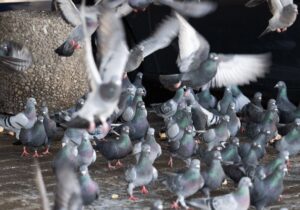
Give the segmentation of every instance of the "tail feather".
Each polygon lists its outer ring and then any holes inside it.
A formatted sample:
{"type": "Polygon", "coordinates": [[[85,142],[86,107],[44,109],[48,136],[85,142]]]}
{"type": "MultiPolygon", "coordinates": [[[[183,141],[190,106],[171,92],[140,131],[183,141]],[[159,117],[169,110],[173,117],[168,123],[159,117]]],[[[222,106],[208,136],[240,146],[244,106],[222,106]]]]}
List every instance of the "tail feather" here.
{"type": "Polygon", "coordinates": [[[268,26],[259,36],[258,38],[260,38],[265,35],[271,32],[272,31],[268,26]]]}

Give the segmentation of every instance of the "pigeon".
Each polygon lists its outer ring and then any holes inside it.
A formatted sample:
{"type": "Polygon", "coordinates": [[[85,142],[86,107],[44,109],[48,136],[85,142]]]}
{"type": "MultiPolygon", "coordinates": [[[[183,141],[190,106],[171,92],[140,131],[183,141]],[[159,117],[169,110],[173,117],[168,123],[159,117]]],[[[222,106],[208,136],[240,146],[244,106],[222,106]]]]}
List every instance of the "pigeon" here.
{"type": "Polygon", "coordinates": [[[270,175],[268,176],[263,179],[258,179],[258,178],[253,181],[253,188],[251,191],[251,205],[252,205],[258,210],[263,210],[265,207],[278,200],[284,188],[283,181],[284,176],[287,171],[287,168],[285,164],[283,164],[278,166],[276,170],[270,175]]]}
{"type": "Polygon", "coordinates": [[[28,129],[32,128],[35,123],[37,119],[36,108],[35,109],[36,101],[34,98],[29,98],[26,103],[24,111],[19,113],[16,115],[12,116],[4,115],[0,115],[0,126],[4,128],[5,129],[12,131],[16,133],[16,138],[19,139],[19,135],[22,128],[27,129],[28,129]]]}
{"type": "MultiPolygon", "coordinates": [[[[296,20],[298,14],[298,10],[297,5],[293,3],[293,0],[267,0],[270,10],[273,16],[272,17],[269,21],[269,23],[267,27],[262,33],[260,37],[268,33],[273,31],[282,32],[286,31],[288,27],[290,27],[296,20]]],[[[265,1],[263,0],[251,0],[245,4],[248,7],[255,7],[265,1]]]]}
{"type": "Polygon", "coordinates": [[[170,159],[169,164],[172,168],[173,164],[172,157],[176,157],[183,160],[187,165],[190,165],[191,161],[191,157],[196,153],[197,149],[197,145],[194,139],[193,135],[193,130],[192,126],[187,126],[184,133],[183,137],[179,140],[179,144],[178,144],[177,148],[172,148],[171,153],[171,157],[170,159]]]}
{"type": "Polygon", "coordinates": [[[217,105],[217,109],[221,115],[225,115],[231,102],[233,102],[233,98],[232,93],[230,89],[231,88],[225,88],[224,92],[223,97],[218,103],[217,105]]]}
{"type": "Polygon", "coordinates": [[[250,55],[229,55],[210,53],[210,48],[209,44],[183,17],[178,14],[175,14],[179,22],[179,54],[177,62],[181,74],[161,75],[159,77],[161,84],[168,88],[174,88],[182,86],[192,87],[193,89],[198,90],[205,85],[209,87],[221,87],[233,85],[242,85],[247,84],[252,81],[256,81],[258,77],[263,77],[266,72],[267,72],[270,65],[270,54],[250,55]]]}
{"type": "Polygon", "coordinates": [[[289,123],[293,121],[288,121],[285,116],[288,113],[295,111],[298,108],[292,103],[291,103],[288,97],[287,92],[287,88],[285,82],[281,81],[279,81],[275,86],[275,88],[278,88],[278,92],[276,100],[276,104],[278,108],[280,115],[280,119],[282,123],[289,123]]]}
{"type": "Polygon", "coordinates": [[[33,62],[32,54],[31,53],[29,49],[25,46],[21,44],[17,43],[13,41],[5,41],[1,43],[0,44],[0,69],[7,71],[23,72],[30,68],[33,62]]]}
{"type": "Polygon", "coordinates": [[[263,117],[264,109],[261,103],[262,99],[262,93],[258,92],[256,92],[253,97],[253,98],[249,104],[245,105],[242,110],[241,113],[242,118],[245,122],[249,122],[250,121],[256,123],[258,123],[262,121],[263,117]]]}
{"type": "Polygon", "coordinates": [[[204,179],[204,183],[205,183],[202,189],[201,190],[205,195],[206,197],[210,197],[210,191],[219,188],[225,179],[225,174],[224,172],[221,164],[222,158],[220,151],[215,150],[213,154],[213,158],[211,162],[207,167],[206,170],[202,170],[201,173],[204,179]]]}
{"type": "Polygon", "coordinates": [[[201,175],[200,168],[200,160],[196,159],[193,159],[190,164],[189,167],[176,173],[172,173],[168,172],[166,180],[162,182],[164,183],[169,191],[177,195],[177,200],[172,204],[172,208],[179,208],[178,202],[179,204],[186,209],[188,208],[188,207],[185,202],[185,198],[186,198],[193,195],[194,194],[203,187],[204,183],[204,179],[201,175]]]}
{"type": "Polygon", "coordinates": [[[145,90],[142,88],[138,88],[137,87],[136,92],[131,104],[125,108],[124,112],[123,112],[121,117],[121,121],[126,122],[130,121],[134,118],[138,102],[143,102],[143,99],[142,99],[145,95],[145,90]]]}
{"type": "Polygon", "coordinates": [[[206,144],[207,142],[207,150],[209,151],[213,149],[214,147],[219,146],[222,142],[226,142],[229,138],[230,136],[230,132],[228,128],[228,124],[230,120],[230,117],[227,115],[225,115],[222,119],[221,123],[214,128],[209,129],[203,133],[201,137],[206,144]]]}
{"type": "Polygon", "coordinates": [[[138,162],[134,165],[129,166],[127,170],[125,172],[125,178],[128,183],[129,183],[128,186],[127,191],[130,197],[128,198],[131,200],[135,201],[139,198],[133,196],[133,189],[136,187],[142,186],[141,192],[147,195],[148,191],[145,186],[146,185],[150,183],[150,182],[156,180],[158,176],[158,173],[156,169],[152,164],[152,162],[149,158],[151,150],[151,147],[148,145],[144,145],[142,148],[142,152],[138,162]]]}
{"type": "Polygon", "coordinates": [[[88,166],[92,164],[92,163],[96,161],[96,153],[89,139],[89,135],[86,131],[83,135],[83,138],[80,145],[77,147],[78,153],[78,160],[79,170],[82,171],[87,170],[88,166]]]}
{"type": "Polygon", "coordinates": [[[37,150],[39,147],[48,145],[48,140],[45,128],[44,127],[43,120],[44,120],[43,116],[39,116],[32,128],[26,129],[25,128],[21,129],[20,134],[20,141],[22,142],[23,146],[23,151],[21,155],[21,156],[25,156],[29,155],[29,154],[26,149],[28,147],[34,148],[34,152],[35,150],[33,157],[37,157],[36,158],[40,157],[40,156],[37,151],[37,150]]]}
{"type": "Polygon", "coordinates": [[[133,85],[137,88],[142,88],[144,91],[146,96],[146,90],[142,83],[143,75],[143,73],[142,72],[138,72],[133,83],[133,85]]]}
{"type": "Polygon", "coordinates": [[[160,200],[156,200],[153,204],[150,210],[163,210],[163,202],[160,200]]]}
{"type": "Polygon", "coordinates": [[[246,105],[250,103],[250,99],[242,93],[240,89],[239,90],[238,86],[234,85],[229,87],[233,97],[233,100],[236,106],[236,112],[240,112],[243,108],[246,105]]]}
{"type": "Polygon", "coordinates": [[[102,124],[98,126],[92,131],[87,132],[91,135],[94,140],[99,140],[103,139],[108,135],[111,130],[111,118],[110,118],[107,120],[109,129],[105,129],[102,124]]]}
{"type": "Polygon", "coordinates": [[[108,167],[109,169],[113,169],[117,166],[122,166],[122,164],[119,160],[125,157],[131,153],[133,148],[132,147],[131,138],[130,140],[129,133],[129,128],[128,126],[124,126],[123,125],[121,134],[118,138],[110,140],[99,140],[101,141],[96,140],[96,145],[95,149],[99,151],[108,161],[108,167]],[[116,166],[112,166],[110,162],[114,160],[118,160],[116,164],[116,166]]]}
{"type": "Polygon", "coordinates": [[[229,122],[227,124],[229,132],[230,130],[230,135],[231,137],[235,137],[238,133],[241,127],[241,123],[239,117],[237,117],[236,112],[236,104],[233,102],[231,102],[228,107],[226,115],[228,115],[230,118],[229,122]]]}
{"type": "Polygon", "coordinates": [[[89,205],[93,203],[94,201],[98,199],[100,192],[100,190],[98,184],[94,181],[91,178],[87,169],[86,167],[86,169],[80,172],[79,181],[81,192],[81,194],[83,205],[89,205]]]}
{"type": "Polygon", "coordinates": [[[43,121],[45,130],[47,135],[48,140],[48,144],[45,152],[42,153],[44,154],[48,154],[50,153],[49,150],[51,144],[57,132],[56,122],[50,118],[48,110],[49,109],[45,106],[43,106],[41,110],[43,115],[44,119],[43,121]]]}
{"type": "MultiPolygon", "coordinates": [[[[88,95],[85,103],[81,109],[72,116],[72,120],[67,123],[67,127],[88,128],[92,131],[96,126],[94,119],[99,119],[105,128],[108,129],[108,124],[106,121],[111,115],[117,107],[122,88],[121,84],[124,71],[128,56],[128,52],[123,27],[121,21],[117,16],[117,15],[110,10],[105,10],[99,19],[100,19],[98,33],[100,36],[99,43],[99,52],[102,56],[102,61],[100,67],[100,73],[95,64],[92,53],[91,44],[86,32],[85,36],[86,54],[87,67],[90,80],[91,91],[88,95]]],[[[83,23],[84,33],[86,30],[85,23],[83,23]]],[[[82,8],[83,17],[85,12],[82,8]]]]}
{"type": "Polygon", "coordinates": [[[118,118],[124,113],[125,109],[132,104],[134,98],[136,93],[136,88],[132,85],[130,85],[124,89],[122,88],[123,89],[118,103],[118,107],[116,113],[116,118],[118,118]]]}
{"type": "Polygon", "coordinates": [[[187,126],[192,125],[193,125],[191,107],[189,106],[184,102],[183,102],[179,104],[177,111],[174,116],[174,118],[178,124],[178,125],[181,129],[185,129],[187,126]]]}
{"type": "Polygon", "coordinates": [[[210,93],[210,91],[209,87],[202,86],[202,91],[197,94],[198,103],[204,108],[208,110],[216,109],[215,108],[217,103],[217,99],[210,93]]]}
{"type": "Polygon", "coordinates": [[[228,194],[209,198],[198,198],[192,199],[187,203],[194,207],[207,210],[247,210],[250,206],[250,189],[253,185],[250,178],[246,177],[243,177],[239,182],[237,189],[235,191],[228,194]]]}
{"type": "Polygon", "coordinates": [[[83,129],[71,128],[67,128],[64,133],[64,135],[62,140],[62,144],[63,148],[66,144],[71,144],[75,146],[79,146],[81,144],[84,134],[87,131],[83,129]]]}
{"type": "Polygon", "coordinates": [[[288,133],[288,134],[284,136],[279,140],[275,142],[275,146],[276,150],[280,152],[285,150],[289,152],[289,155],[295,155],[299,153],[300,151],[300,146],[299,142],[300,138],[300,124],[296,124],[298,125],[288,133]]]}
{"type": "Polygon", "coordinates": [[[296,127],[300,125],[300,118],[296,118],[294,121],[294,122],[288,124],[280,125],[278,127],[278,131],[281,136],[283,136],[287,134],[296,127]]]}
{"type": "Polygon", "coordinates": [[[227,144],[225,148],[221,150],[221,155],[224,162],[232,162],[234,164],[240,163],[241,162],[241,158],[238,152],[239,146],[239,139],[237,137],[233,137],[230,141],[231,142],[227,144]]]}
{"type": "MultiPolygon", "coordinates": [[[[257,150],[261,149],[262,146],[256,142],[253,142],[250,147],[248,151],[243,155],[241,152],[239,153],[242,159],[242,162],[245,169],[249,171],[256,168],[256,167],[259,163],[259,162],[257,154],[257,150]]],[[[240,148],[242,146],[241,144],[240,148]]]]}
{"type": "Polygon", "coordinates": [[[176,93],[173,98],[172,98],[165,102],[161,104],[153,104],[151,105],[155,111],[156,114],[161,117],[166,118],[173,116],[176,112],[177,111],[178,103],[183,100],[184,92],[184,88],[179,88],[176,92],[176,93]]]}
{"type": "Polygon", "coordinates": [[[154,128],[148,128],[148,130],[145,139],[138,143],[134,145],[132,154],[135,155],[136,160],[138,161],[140,156],[143,145],[147,144],[148,145],[151,147],[151,150],[149,158],[152,162],[153,163],[160,155],[161,157],[162,151],[161,146],[156,142],[154,134],[155,134],[155,132],[154,128]]]}

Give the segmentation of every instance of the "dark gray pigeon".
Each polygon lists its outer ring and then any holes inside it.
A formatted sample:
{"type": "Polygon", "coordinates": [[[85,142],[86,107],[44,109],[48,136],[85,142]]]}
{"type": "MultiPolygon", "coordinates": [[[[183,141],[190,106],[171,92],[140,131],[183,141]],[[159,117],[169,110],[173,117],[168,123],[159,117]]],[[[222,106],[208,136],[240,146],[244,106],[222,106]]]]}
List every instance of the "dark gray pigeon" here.
{"type": "Polygon", "coordinates": [[[237,117],[236,112],[236,106],[234,102],[231,102],[228,107],[226,115],[228,115],[230,118],[229,122],[227,124],[228,128],[230,132],[230,135],[231,137],[235,137],[238,133],[239,132],[241,127],[241,123],[239,117],[237,117]]]}
{"type": "Polygon", "coordinates": [[[263,116],[264,109],[261,103],[262,99],[262,93],[258,92],[256,92],[253,97],[253,98],[249,104],[245,105],[245,106],[242,110],[242,111],[241,115],[244,121],[247,122],[251,121],[252,122],[258,123],[262,121],[264,114],[263,116]]]}
{"type": "Polygon", "coordinates": [[[126,180],[129,184],[127,190],[127,191],[129,195],[129,199],[134,201],[138,199],[138,198],[133,196],[133,189],[136,187],[142,186],[142,188],[141,192],[145,194],[149,193],[145,186],[149,184],[152,181],[156,180],[158,175],[158,173],[156,169],[152,164],[152,162],[149,158],[151,150],[151,147],[148,145],[144,145],[142,149],[142,152],[138,162],[134,165],[129,166],[125,173],[125,178],[126,180]]]}
{"type": "Polygon", "coordinates": [[[240,112],[243,108],[246,105],[250,103],[250,99],[242,93],[242,91],[237,87],[239,86],[234,85],[229,87],[231,91],[233,98],[233,100],[236,106],[236,112],[240,112]]]}
{"type": "Polygon", "coordinates": [[[227,111],[230,104],[231,103],[233,102],[233,96],[231,91],[230,88],[225,88],[224,93],[222,99],[218,102],[217,107],[217,109],[221,115],[225,115],[227,111]]]}
{"type": "Polygon", "coordinates": [[[94,201],[98,199],[100,192],[100,190],[98,185],[95,181],[94,182],[90,176],[88,171],[87,168],[85,170],[81,171],[79,178],[79,182],[81,191],[81,195],[83,203],[84,206],[89,205],[93,203],[94,201]]]}
{"type": "Polygon", "coordinates": [[[253,186],[251,181],[249,177],[245,177],[240,180],[240,181],[236,190],[235,191],[228,194],[210,198],[198,198],[192,199],[187,203],[194,207],[207,210],[247,210],[250,206],[250,188],[253,186]]]}
{"type": "Polygon", "coordinates": [[[134,145],[132,154],[135,155],[136,160],[138,161],[142,150],[143,145],[148,144],[151,148],[151,150],[149,158],[153,163],[162,153],[161,146],[156,142],[155,137],[155,132],[154,128],[148,128],[148,130],[145,139],[144,139],[140,142],[134,145]]]}
{"type": "Polygon", "coordinates": [[[172,208],[179,208],[178,202],[183,207],[187,209],[188,207],[185,202],[185,198],[190,196],[194,194],[203,187],[204,183],[204,179],[201,175],[200,168],[200,160],[194,158],[188,168],[183,170],[178,173],[165,173],[168,175],[165,181],[163,181],[163,184],[166,185],[167,189],[171,192],[177,195],[177,200],[172,204],[172,208]]]}
{"type": "Polygon", "coordinates": [[[23,72],[27,70],[32,64],[32,55],[29,49],[23,45],[12,41],[5,41],[0,44],[0,69],[4,71],[12,71],[23,72]]]}
{"type": "MultiPolygon", "coordinates": [[[[266,0],[269,6],[271,12],[273,16],[272,17],[269,21],[269,23],[267,27],[264,32],[260,35],[260,37],[268,33],[273,31],[282,32],[286,31],[288,27],[290,27],[296,20],[298,13],[297,5],[293,3],[293,0],[266,0]]],[[[251,0],[245,4],[248,7],[254,7],[266,1],[262,0],[251,0]]]]}
{"type": "Polygon", "coordinates": [[[21,129],[20,136],[20,141],[22,142],[23,146],[23,151],[21,155],[21,156],[25,156],[29,155],[29,154],[26,149],[28,147],[33,148],[35,152],[34,153],[33,157],[39,158],[38,157],[42,156],[38,154],[37,150],[39,147],[48,145],[48,140],[46,132],[44,126],[43,122],[44,118],[41,116],[39,116],[37,121],[35,123],[32,128],[28,129],[21,129]]]}
{"type": "Polygon", "coordinates": [[[210,197],[210,191],[213,190],[214,190],[220,187],[225,179],[225,174],[224,172],[221,164],[222,158],[220,151],[215,150],[213,154],[213,159],[206,169],[201,172],[202,175],[204,179],[205,184],[201,190],[205,195],[205,196],[210,197]]]}
{"type": "Polygon", "coordinates": [[[122,164],[119,160],[123,158],[124,158],[132,152],[132,145],[131,140],[129,136],[129,127],[127,126],[123,126],[122,129],[121,135],[115,139],[109,140],[104,140],[96,141],[96,146],[95,148],[107,159],[108,163],[108,167],[109,169],[113,169],[117,166],[122,166],[122,164]],[[118,160],[116,164],[116,166],[112,166],[110,162],[114,160],[118,160]]]}
{"type": "Polygon", "coordinates": [[[284,188],[283,181],[286,171],[287,173],[287,168],[285,164],[283,164],[278,166],[276,170],[270,175],[266,177],[263,179],[256,178],[253,182],[254,187],[251,191],[251,205],[256,206],[254,207],[258,210],[262,210],[267,206],[277,201],[282,193],[284,188]]]}
{"type": "Polygon", "coordinates": [[[49,154],[49,149],[52,142],[52,141],[56,135],[57,131],[56,122],[50,118],[48,108],[45,106],[43,106],[41,110],[43,115],[44,119],[43,121],[44,125],[48,140],[48,144],[45,152],[42,153],[44,154],[49,154]]]}
{"type": "Polygon", "coordinates": [[[282,123],[288,123],[292,122],[285,116],[289,113],[293,112],[298,108],[292,103],[291,103],[288,97],[287,92],[287,87],[285,83],[286,82],[280,81],[275,85],[275,88],[278,88],[278,92],[276,100],[276,104],[280,113],[280,119],[282,123]]]}
{"type": "Polygon", "coordinates": [[[258,78],[263,76],[267,72],[270,65],[270,54],[252,55],[229,55],[210,53],[210,48],[209,44],[183,17],[178,14],[176,14],[179,24],[179,54],[177,62],[181,74],[165,75],[160,75],[160,82],[167,88],[174,88],[182,86],[192,87],[194,89],[198,90],[205,85],[211,87],[221,87],[233,85],[240,85],[247,84],[252,81],[256,81],[258,78]]]}
{"type": "Polygon", "coordinates": [[[88,165],[89,166],[94,162],[96,161],[96,153],[89,139],[89,135],[86,131],[83,135],[83,138],[80,145],[79,145],[77,149],[78,151],[78,163],[80,171],[83,171],[88,169],[88,165]]]}
{"type": "Polygon", "coordinates": [[[201,92],[197,93],[197,96],[196,94],[199,104],[204,108],[210,110],[215,109],[217,103],[217,99],[211,94],[210,89],[209,87],[205,87],[204,85],[201,92]]]}

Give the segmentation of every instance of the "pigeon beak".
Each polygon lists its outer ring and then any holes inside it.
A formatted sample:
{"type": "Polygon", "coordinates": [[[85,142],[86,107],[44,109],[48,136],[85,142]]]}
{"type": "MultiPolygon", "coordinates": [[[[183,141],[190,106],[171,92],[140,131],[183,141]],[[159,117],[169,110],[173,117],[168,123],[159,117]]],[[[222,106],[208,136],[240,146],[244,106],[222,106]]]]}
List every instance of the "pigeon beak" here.
{"type": "Polygon", "coordinates": [[[194,166],[199,169],[200,169],[200,165],[201,164],[194,166]]]}
{"type": "Polygon", "coordinates": [[[223,161],[223,160],[222,156],[218,156],[217,159],[221,161],[223,161]]]}
{"type": "Polygon", "coordinates": [[[273,87],[276,88],[280,87],[279,86],[279,84],[277,84],[273,87]]]}
{"type": "Polygon", "coordinates": [[[64,141],[62,144],[62,149],[66,144],[64,141]]]}
{"type": "Polygon", "coordinates": [[[90,122],[87,120],[78,116],[77,116],[66,123],[67,127],[72,128],[83,128],[88,129],[90,126],[90,122]]]}

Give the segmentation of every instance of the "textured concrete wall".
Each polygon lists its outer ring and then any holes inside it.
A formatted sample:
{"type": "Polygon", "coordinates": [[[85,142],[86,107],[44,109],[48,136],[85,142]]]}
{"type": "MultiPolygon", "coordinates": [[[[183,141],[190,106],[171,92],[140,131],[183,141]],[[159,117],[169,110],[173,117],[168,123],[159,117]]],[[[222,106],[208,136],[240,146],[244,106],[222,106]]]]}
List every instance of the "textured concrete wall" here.
{"type": "Polygon", "coordinates": [[[58,13],[27,11],[10,11],[0,13],[0,42],[6,40],[10,40],[25,44],[31,51],[33,56],[33,65],[23,75],[13,72],[0,71],[0,112],[9,113],[15,113],[23,109],[26,98],[31,96],[36,98],[39,106],[45,101],[52,112],[69,107],[71,105],[88,90],[88,85],[84,62],[83,49],[77,50],[72,57],[59,57],[54,51],[64,40],[72,29],[72,27],[65,23],[58,13]]]}

